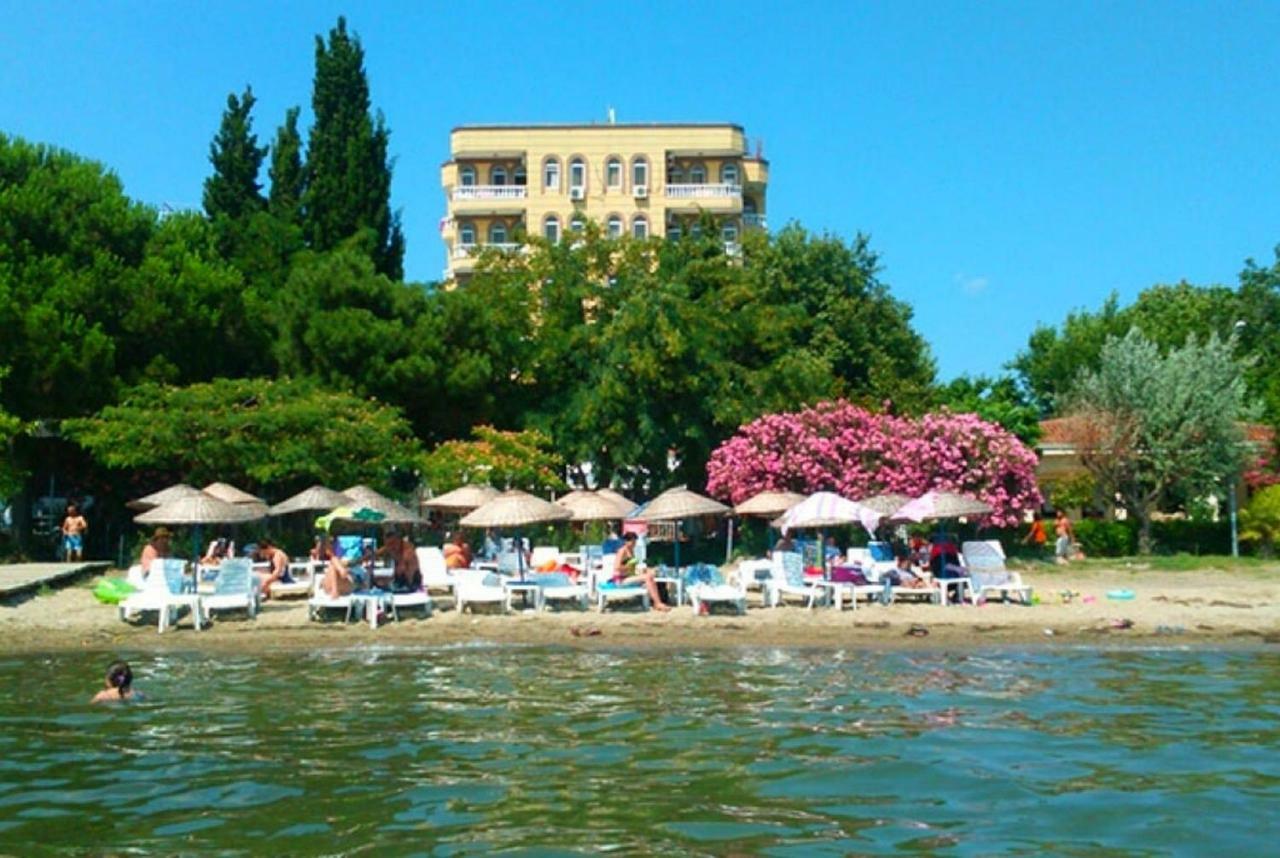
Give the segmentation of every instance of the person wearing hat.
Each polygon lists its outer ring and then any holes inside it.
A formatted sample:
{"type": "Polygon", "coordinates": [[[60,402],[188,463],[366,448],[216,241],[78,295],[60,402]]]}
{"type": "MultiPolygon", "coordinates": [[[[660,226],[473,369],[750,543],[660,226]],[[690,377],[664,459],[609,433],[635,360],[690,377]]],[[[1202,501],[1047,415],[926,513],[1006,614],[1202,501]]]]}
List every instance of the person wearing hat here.
{"type": "Polygon", "coordinates": [[[151,538],[142,550],[139,562],[144,576],[149,572],[153,561],[159,558],[164,558],[170,556],[170,542],[171,534],[169,530],[162,526],[155,530],[151,538]]]}

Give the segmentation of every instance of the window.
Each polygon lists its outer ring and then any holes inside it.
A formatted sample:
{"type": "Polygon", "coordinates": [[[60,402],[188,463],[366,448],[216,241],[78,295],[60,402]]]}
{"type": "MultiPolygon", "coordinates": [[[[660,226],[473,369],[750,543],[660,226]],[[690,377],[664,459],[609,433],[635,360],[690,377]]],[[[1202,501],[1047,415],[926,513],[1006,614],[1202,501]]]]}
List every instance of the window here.
{"type": "Polygon", "coordinates": [[[506,244],[508,237],[507,229],[505,224],[501,222],[495,222],[490,225],[488,232],[488,240],[489,244],[506,244]]]}
{"type": "Polygon", "coordinates": [[[553,191],[558,191],[560,186],[560,164],[558,160],[554,158],[548,158],[544,161],[543,172],[543,176],[544,190],[553,191]]]}
{"type": "Polygon", "coordinates": [[[623,172],[621,160],[615,157],[610,157],[606,164],[606,183],[609,188],[615,190],[621,189],[623,172]]]}
{"type": "Polygon", "coordinates": [[[722,236],[722,240],[727,244],[733,244],[737,242],[738,238],[738,228],[736,223],[728,222],[723,225],[721,230],[722,236]]]}
{"type": "Polygon", "coordinates": [[[550,243],[555,244],[559,242],[560,234],[560,226],[558,218],[554,215],[549,215],[544,219],[543,228],[543,236],[550,243]]]}
{"type": "Polygon", "coordinates": [[[754,215],[757,210],[755,200],[749,197],[748,197],[743,200],[743,214],[754,215]]]}
{"type": "Polygon", "coordinates": [[[468,222],[462,224],[459,229],[458,240],[460,245],[474,245],[476,242],[476,237],[474,225],[468,222]]]}
{"type": "Polygon", "coordinates": [[[490,184],[496,186],[502,186],[506,184],[507,174],[505,168],[499,165],[494,165],[490,171],[490,184]]]}
{"type": "Polygon", "coordinates": [[[633,186],[646,186],[649,184],[648,179],[648,164],[647,159],[642,156],[634,159],[632,165],[632,180],[633,186]]]}
{"type": "Polygon", "coordinates": [[[642,240],[648,238],[648,225],[647,218],[642,215],[638,215],[633,219],[632,228],[632,235],[634,239],[642,240]]]}
{"type": "Polygon", "coordinates": [[[465,166],[459,169],[459,179],[462,186],[467,187],[476,185],[476,172],[473,166],[465,166]]]}
{"type": "Polygon", "coordinates": [[[706,169],[702,164],[693,165],[689,170],[689,183],[694,184],[706,184],[706,169]]]}
{"type": "Polygon", "coordinates": [[[607,223],[607,234],[609,238],[614,239],[621,238],[624,232],[623,219],[617,214],[609,216],[607,223]]]}
{"type": "Polygon", "coordinates": [[[721,183],[731,185],[739,185],[739,173],[737,165],[731,162],[721,165],[720,178],[721,183]]]}
{"type": "Polygon", "coordinates": [[[689,231],[689,236],[695,239],[702,237],[702,226],[700,222],[696,221],[691,224],[689,231]]]}
{"type": "Polygon", "coordinates": [[[580,157],[576,157],[570,161],[569,172],[569,182],[570,188],[585,188],[586,184],[586,165],[584,160],[580,157]]]}
{"type": "Polygon", "coordinates": [[[523,165],[516,167],[513,172],[513,178],[512,182],[514,185],[524,187],[527,183],[527,176],[526,171],[523,165]]]}
{"type": "Polygon", "coordinates": [[[669,165],[667,178],[668,184],[680,184],[684,183],[684,170],[678,165],[669,165]]]}
{"type": "Polygon", "coordinates": [[[570,222],[570,231],[577,233],[582,232],[585,226],[584,220],[579,216],[575,216],[570,222]]]}
{"type": "Polygon", "coordinates": [[[666,232],[668,238],[672,240],[680,240],[682,236],[682,230],[679,222],[673,222],[668,224],[666,232]]]}

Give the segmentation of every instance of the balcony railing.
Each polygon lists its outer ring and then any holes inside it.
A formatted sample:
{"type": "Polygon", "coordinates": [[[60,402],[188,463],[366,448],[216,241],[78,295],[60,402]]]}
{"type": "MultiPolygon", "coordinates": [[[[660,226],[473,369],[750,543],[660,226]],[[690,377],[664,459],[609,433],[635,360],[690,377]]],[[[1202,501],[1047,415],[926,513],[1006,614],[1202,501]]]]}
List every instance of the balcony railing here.
{"type": "Polygon", "coordinates": [[[765,216],[761,214],[745,213],[741,216],[744,227],[751,228],[767,229],[767,222],[765,216]]]}
{"type": "Polygon", "coordinates": [[[491,249],[506,253],[522,252],[524,244],[507,242],[509,243],[458,244],[454,250],[454,257],[460,259],[475,257],[485,250],[491,249]]]}
{"type": "Polygon", "coordinates": [[[723,183],[714,184],[668,184],[665,188],[665,197],[673,199],[722,198],[729,198],[742,197],[742,185],[723,183]]]}
{"type": "Polygon", "coordinates": [[[452,192],[452,199],[456,201],[477,200],[512,200],[525,199],[527,195],[527,187],[520,185],[462,185],[454,188],[452,192]]]}

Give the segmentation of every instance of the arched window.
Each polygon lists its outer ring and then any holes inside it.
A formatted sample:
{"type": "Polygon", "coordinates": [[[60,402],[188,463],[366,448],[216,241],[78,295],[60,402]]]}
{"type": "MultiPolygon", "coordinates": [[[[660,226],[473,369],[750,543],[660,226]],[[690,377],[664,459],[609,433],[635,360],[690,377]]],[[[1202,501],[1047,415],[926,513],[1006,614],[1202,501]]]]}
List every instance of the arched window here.
{"type": "Polygon", "coordinates": [[[680,184],[684,183],[684,172],[682,167],[677,164],[669,164],[667,171],[667,180],[668,184],[680,184]]]}
{"type": "Polygon", "coordinates": [[[459,173],[459,180],[461,185],[465,187],[475,186],[476,182],[476,172],[474,167],[468,165],[460,168],[459,173]]]}
{"type": "Polygon", "coordinates": [[[476,242],[476,237],[474,225],[469,222],[465,222],[459,227],[458,236],[458,241],[459,245],[474,245],[476,242]]]}
{"type": "Polygon", "coordinates": [[[544,219],[543,226],[543,236],[550,243],[555,244],[559,242],[560,236],[560,224],[556,215],[549,215],[544,219]]]}
{"type": "Polygon", "coordinates": [[[585,189],[587,177],[586,162],[580,157],[575,157],[570,161],[569,170],[569,185],[571,189],[585,189]]]}
{"type": "Polygon", "coordinates": [[[633,187],[640,186],[648,187],[648,162],[646,158],[642,156],[637,156],[632,163],[632,179],[633,187]]]}
{"type": "Polygon", "coordinates": [[[689,168],[689,184],[706,184],[706,169],[704,165],[700,164],[695,164],[689,168]]]}
{"type": "Polygon", "coordinates": [[[496,221],[489,225],[488,236],[488,244],[506,244],[508,237],[507,229],[505,224],[499,221],[496,221]]]}
{"type": "Polygon", "coordinates": [[[544,190],[551,191],[558,191],[560,187],[560,164],[559,160],[553,157],[549,157],[544,161],[543,170],[543,178],[544,190]]]}
{"type": "Polygon", "coordinates": [[[623,169],[621,160],[616,157],[610,157],[606,163],[606,184],[609,189],[614,190],[620,190],[622,186],[623,169]]]}
{"type": "Polygon", "coordinates": [[[674,221],[669,223],[666,230],[666,234],[669,239],[679,241],[682,236],[682,230],[681,225],[678,221],[674,221]]]}
{"type": "Polygon", "coordinates": [[[524,187],[527,183],[527,176],[525,168],[523,165],[518,165],[513,172],[513,185],[524,187]]]}
{"type": "Polygon", "coordinates": [[[620,216],[615,214],[610,216],[607,221],[607,234],[609,238],[614,239],[621,238],[623,234],[624,226],[623,220],[620,216]]]}
{"type": "Polygon", "coordinates": [[[721,183],[731,185],[739,185],[739,171],[737,165],[731,162],[722,164],[720,172],[720,179],[721,183]]]}
{"type": "Polygon", "coordinates": [[[585,227],[585,221],[579,216],[574,216],[571,220],[569,226],[571,232],[579,233],[583,231],[585,227]]]}
{"type": "Polygon", "coordinates": [[[648,238],[648,223],[647,218],[643,215],[638,215],[633,219],[632,226],[632,235],[634,239],[642,240],[648,238]]]}
{"type": "Polygon", "coordinates": [[[496,186],[502,186],[506,184],[507,174],[506,169],[500,165],[494,165],[490,170],[490,184],[496,186]]]}

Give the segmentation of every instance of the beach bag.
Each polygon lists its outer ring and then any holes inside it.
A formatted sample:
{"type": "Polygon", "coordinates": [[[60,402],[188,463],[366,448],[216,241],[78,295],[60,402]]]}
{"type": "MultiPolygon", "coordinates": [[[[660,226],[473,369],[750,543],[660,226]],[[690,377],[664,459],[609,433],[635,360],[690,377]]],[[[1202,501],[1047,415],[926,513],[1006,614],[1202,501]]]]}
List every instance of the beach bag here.
{"type": "Polygon", "coordinates": [[[830,580],[839,583],[845,583],[857,585],[865,585],[870,583],[861,570],[856,567],[842,566],[836,566],[831,570],[830,580]]]}

